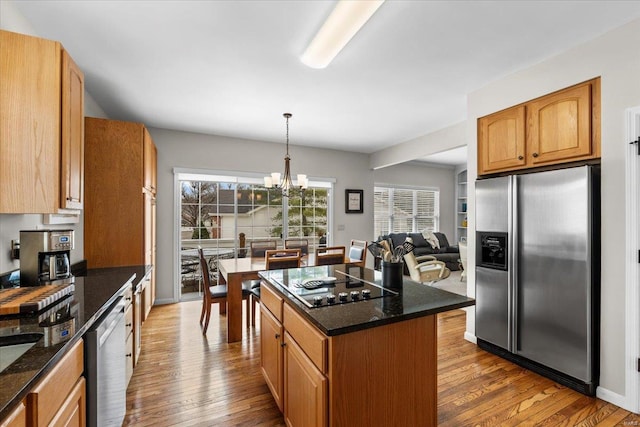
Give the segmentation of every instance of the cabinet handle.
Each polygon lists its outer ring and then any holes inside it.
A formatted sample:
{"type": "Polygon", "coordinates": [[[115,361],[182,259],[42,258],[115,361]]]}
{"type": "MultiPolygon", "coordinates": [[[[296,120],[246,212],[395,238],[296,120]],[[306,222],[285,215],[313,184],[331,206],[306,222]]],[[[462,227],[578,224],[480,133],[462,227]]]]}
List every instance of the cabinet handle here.
{"type": "Polygon", "coordinates": [[[125,299],[126,301],[130,301],[133,299],[130,297],[126,297],[125,299]]]}
{"type": "Polygon", "coordinates": [[[518,155],[518,160],[523,160],[524,158],[521,154],[519,157],[518,155]]]}
{"type": "Polygon", "coordinates": [[[286,346],[286,342],[285,344],[284,342],[280,344],[282,346],[280,347],[285,347],[286,346]]]}
{"type": "Polygon", "coordinates": [[[278,339],[280,336],[280,334],[278,333],[275,334],[275,339],[278,339]]]}
{"type": "Polygon", "coordinates": [[[131,327],[132,325],[132,323],[128,323],[124,325],[127,327],[131,327]]]}
{"type": "Polygon", "coordinates": [[[128,353],[127,352],[126,357],[132,357],[132,353],[128,353]]]}
{"type": "Polygon", "coordinates": [[[532,155],[535,159],[536,158],[540,155],[539,154],[534,152],[532,155]]]}

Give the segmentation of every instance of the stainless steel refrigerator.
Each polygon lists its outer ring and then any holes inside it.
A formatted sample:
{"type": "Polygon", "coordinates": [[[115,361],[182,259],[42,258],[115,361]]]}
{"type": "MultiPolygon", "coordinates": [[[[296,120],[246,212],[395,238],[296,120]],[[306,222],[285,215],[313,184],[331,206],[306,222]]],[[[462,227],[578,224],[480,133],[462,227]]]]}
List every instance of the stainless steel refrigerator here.
{"type": "Polygon", "coordinates": [[[476,334],[479,346],[588,395],[594,395],[599,375],[599,362],[600,204],[599,167],[583,166],[573,168],[476,180],[476,334]]]}

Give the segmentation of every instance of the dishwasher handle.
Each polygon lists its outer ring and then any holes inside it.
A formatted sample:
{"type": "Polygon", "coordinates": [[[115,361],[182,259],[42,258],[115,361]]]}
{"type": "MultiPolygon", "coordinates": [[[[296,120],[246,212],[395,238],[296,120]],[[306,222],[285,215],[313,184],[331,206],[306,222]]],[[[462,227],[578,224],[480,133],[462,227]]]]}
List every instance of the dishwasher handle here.
{"type": "Polygon", "coordinates": [[[124,317],[125,305],[125,300],[120,296],[115,304],[111,308],[108,313],[103,316],[103,320],[99,322],[99,325],[96,330],[99,347],[102,347],[104,343],[109,337],[118,325],[120,319],[124,317]]]}

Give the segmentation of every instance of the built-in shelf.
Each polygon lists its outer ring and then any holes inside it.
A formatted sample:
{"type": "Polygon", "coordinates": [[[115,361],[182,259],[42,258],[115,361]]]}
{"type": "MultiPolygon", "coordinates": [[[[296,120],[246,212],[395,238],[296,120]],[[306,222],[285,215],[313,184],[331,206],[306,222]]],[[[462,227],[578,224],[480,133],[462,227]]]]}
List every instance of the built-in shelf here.
{"type": "Polygon", "coordinates": [[[456,216],[455,220],[456,226],[456,241],[466,240],[467,234],[467,226],[462,224],[467,224],[467,217],[468,213],[467,204],[467,170],[461,170],[456,176],[456,216]]]}

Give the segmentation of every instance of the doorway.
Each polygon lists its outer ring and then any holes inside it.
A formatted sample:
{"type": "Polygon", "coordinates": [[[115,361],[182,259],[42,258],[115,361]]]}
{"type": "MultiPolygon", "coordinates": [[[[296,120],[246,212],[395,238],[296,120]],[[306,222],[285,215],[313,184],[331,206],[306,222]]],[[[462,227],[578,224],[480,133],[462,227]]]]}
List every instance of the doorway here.
{"type": "Polygon", "coordinates": [[[627,255],[626,264],[626,348],[625,352],[626,368],[626,394],[629,405],[628,409],[636,413],[640,413],[640,272],[640,226],[638,218],[640,217],[640,106],[627,110],[626,150],[626,230],[628,230],[626,242],[626,251],[627,255]]]}

